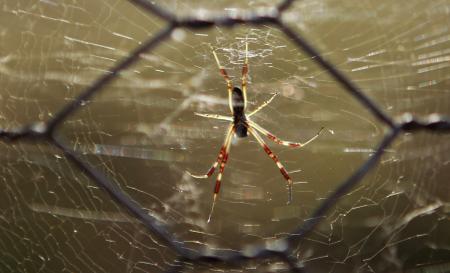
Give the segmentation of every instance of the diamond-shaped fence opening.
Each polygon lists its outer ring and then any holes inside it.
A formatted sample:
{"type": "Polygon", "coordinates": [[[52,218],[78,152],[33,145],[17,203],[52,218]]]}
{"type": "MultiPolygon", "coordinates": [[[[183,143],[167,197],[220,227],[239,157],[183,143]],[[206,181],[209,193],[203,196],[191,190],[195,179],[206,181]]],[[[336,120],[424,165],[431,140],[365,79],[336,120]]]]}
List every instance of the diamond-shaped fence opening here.
{"type": "Polygon", "coordinates": [[[150,38],[140,44],[118,63],[100,76],[77,97],[65,105],[47,122],[38,122],[13,130],[0,130],[0,136],[4,142],[14,146],[18,140],[33,144],[46,143],[59,150],[57,157],[66,157],[84,173],[98,188],[107,193],[116,205],[126,210],[132,217],[131,221],[137,221],[162,244],[174,251],[177,258],[170,271],[182,271],[193,263],[203,263],[207,265],[213,263],[228,263],[232,264],[250,262],[255,260],[273,258],[283,262],[294,272],[304,272],[301,261],[292,255],[293,249],[302,239],[315,230],[326,214],[343,196],[356,187],[365,175],[376,166],[382,156],[396,138],[403,133],[412,133],[420,130],[449,134],[450,122],[446,117],[434,114],[419,118],[407,113],[397,118],[392,118],[359,89],[357,85],[319,53],[310,43],[285,23],[282,16],[290,7],[294,1],[284,1],[272,8],[259,9],[253,12],[231,12],[227,15],[212,17],[205,13],[197,16],[179,18],[149,1],[143,0],[128,0],[150,16],[155,16],[165,22],[165,26],[150,38]],[[144,55],[152,51],[179,29],[201,30],[215,27],[230,28],[241,26],[259,27],[265,25],[277,28],[302,52],[307,55],[321,67],[379,121],[384,124],[387,129],[384,137],[368,159],[335,189],[315,208],[309,218],[301,223],[287,236],[261,244],[245,246],[239,251],[213,249],[208,247],[203,251],[192,250],[174,236],[162,221],[145,210],[103,173],[85,161],[83,157],[60,138],[56,131],[67,119],[107,85],[117,78],[119,74],[134,64],[144,55]]]}

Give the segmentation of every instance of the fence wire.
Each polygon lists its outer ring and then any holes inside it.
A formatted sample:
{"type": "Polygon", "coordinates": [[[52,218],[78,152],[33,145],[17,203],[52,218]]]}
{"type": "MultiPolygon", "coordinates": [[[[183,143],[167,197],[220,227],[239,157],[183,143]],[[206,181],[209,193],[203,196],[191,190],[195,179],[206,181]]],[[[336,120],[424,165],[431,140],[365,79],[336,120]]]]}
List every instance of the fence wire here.
{"type": "Polygon", "coordinates": [[[46,123],[41,122],[32,124],[13,130],[4,130],[0,128],[0,138],[6,142],[12,142],[20,140],[39,142],[47,142],[61,150],[65,155],[71,161],[122,207],[144,224],[147,229],[161,241],[172,248],[177,253],[178,259],[167,272],[181,272],[186,264],[199,263],[211,264],[215,263],[234,264],[248,260],[262,259],[271,257],[280,259],[287,264],[292,272],[304,272],[301,262],[291,255],[294,245],[312,231],[325,217],[328,210],[335,205],[337,201],[359,183],[364,176],[375,166],[384,152],[401,133],[412,132],[424,130],[436,133],[450,133],[450,121],[448,117],[432,114],[422,117],[415,117],[408,113],[396,118],[390,117],[367,96],[348,78],[332,64],[323,58],[315,48],[306,40],[282,21],[282,13],[290,8],[294,0],[287,0],[283,1],[275,7],[253,12],[198,18],[194,16],[190,17],[178,18],[169,12],[146,0],[127,0],[152,16],[156,16],[166,21],[166,26],[133,51],[124,59],[88,87],[74,100],[67,104],[46,123]],[[230,28],[242,25],[260,26],[264,24],[276,27],[282,31],[296,46],[307,54],[324,69],[380,121],[388,127],[388,131],[372,156],[364,163],[349,177],[340,184],[315,210],[312,215],[286,237],[272,241],[263,245],[248,245],[239,251],[210,249],[200,252],[185,247],[184,243],[173,237],[165,226],[155,218],[147,213],[139,204],[121,190],[103,174],[82,160],[77,153],[62,142],[55,133],[57,128],[71,115],[104,87],[119,76],[120,72],[126,69],[139,60],[141,55],[149,52],[169,37],[176,28],[201,29],[215,27],[225,27],[230,28]]]}

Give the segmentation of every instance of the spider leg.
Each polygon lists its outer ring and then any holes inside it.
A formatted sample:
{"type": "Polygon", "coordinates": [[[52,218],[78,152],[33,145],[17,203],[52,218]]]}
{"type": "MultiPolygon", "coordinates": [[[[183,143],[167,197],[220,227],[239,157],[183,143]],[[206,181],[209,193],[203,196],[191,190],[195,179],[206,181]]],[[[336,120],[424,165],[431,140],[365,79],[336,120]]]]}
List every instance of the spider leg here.
{"type": "Polygon", "coordinates": [[[212,165],[210,169],[203,175],[195,175],[186,170],[187,174],[195,178],[204,179],[210,177],[214,172],[218,165],[218,164],[222,162],[225,154],[226,148],[231,143],[230,139],[231,140],[233,125],[230,125],[227,131],[227,133],[223,144],[219,152],[217,159],[212,165]]]}
{"type": "Polygon", "coordinates": [[[219,69],[221,74],[224,78],[227,84],[227,88],[229,100],[229,105],[231,112],[232,113],[233,113],[232,104],[232,93],[233,85],[226,71],[224,66],[221,65],[218,57],[213,47],[211,47],[213,54],[219,69]]]}
{"type": "Polygon", "coordinates": [[[256,123],[254,121],[248,120],[249,124],[256,129],[256,130],[265,135],[271,140],[278,144],[294,148],[298,147],[302,147],[310,143],[316,139],[322,132],[324,128],[324,127],[321,128],[317,133],[317,134],[305,142],[304,143],[298,142],[293,142],[282,140],[277,137],[265,129],[260,126],[256,123]]]}
{"type": "MultiPolygon", "coordinates": [[[[221,160],[219,172],[217,177],[216,182],[214,189],[213,201],[207,222],[209,223],[214,209],[218,194],[220,190],[221,182],[222,177],[224,172],[224,169],[228,160],[229,153],[231,145],[231,141],[229,140],[226,145],[224,151],[222,160],[221,160]]],[[[234,130],[234,126],[232,126],[231,129],[231,137],[234,130]]]]}
{"type": "Polygon", "coordinates": [[[257,108],[247,115],[247,117],[249,117],[255,114],[268,105],[275,97],[276,96],[280,93],[277,92],[275,93],[274,93],[270,99],[266,101],[261,105],[257,108]]]}
{"type": "Polygon", "coordinates": [[[245,46],[245,60],[242,69],[242,88],[244,100],[244,109],[246,109],[247,103],[247,85],[248,67],[248,44],[246,41],[245,46]]]}
{"type": "Polygon", "coordinates": [[[206,114],[194,112],[195,115],[208,118],[216,119],[220,120],[233,121],[233,118],[231,117],[221,115],[213,114],[206,114]]]}
{"type": "Polygon", "coordinates": [[[278,159],[277,157],[270,149],[259,134],[252,128],[252,124],[248,128],[249,131],[255,138],[262,147],[269,157],[275,162],[281,173],[287,182],[288,184],[288,202],[286,203],[290,204],[292,201],[292,187],[293,183],[292,180],[284,167],[278,159]]]}

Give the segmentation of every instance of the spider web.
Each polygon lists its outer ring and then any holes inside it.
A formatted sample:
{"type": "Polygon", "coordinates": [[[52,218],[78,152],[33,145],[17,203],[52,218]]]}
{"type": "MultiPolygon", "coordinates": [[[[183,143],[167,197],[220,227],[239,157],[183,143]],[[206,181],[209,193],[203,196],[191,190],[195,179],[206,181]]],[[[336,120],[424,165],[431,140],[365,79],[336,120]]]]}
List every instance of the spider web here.
{"type": "MultiPolygon", "coordinates": [[[[141,55],[140,60],[67,119],[57,134],[89,164],[100,171],[162,223],[177,238],[193,249],[240,249],[248,244],[264,242],[290,234],[346,178],[370,157],[386,131],[381,124],[309,57],[299,50],[276,27],[247,25],[239,27],[196,30],[179,29],[150,53],[141,55]],[[211,223],[206,222],[211,205],[214,179],[196,180],[185,172],[205,173],[216,158],[228,123],[194,116],[194,112],[229,115],[226,87],[212,56],[213,45],[235,84],[239,85],[245,42],[249,42],[249,108],[254,109],[276,92],[280,93],[271,104],[253,117],[256,122],[282,139],[300,141],[310,138],[324,125],[325,133],[304,149],[291,149],[268,142],[294,179],[293,204],[287,205],[287,186],[276,167],[251,137],[233,142],[219,197],[211,223]]],[[[8,144],[1,142],[1,176],[2,181],[0,229],[0,272],[164,272],[175,263],[176,253],[125,211],[59,151],[50,145],[27,142],[8,144]]],[[[421,270],[450,271],[449,202],[449,136],[417,133],[402,135],[385,153],[381,161],[356,188],[341,198],[318,227],[297,246],[291,255],[304,264],[306,272],[415,272],[421,270]]],[[[0,128],[15,128],[31,122],[48,120],[62,107],[135,48],[165,25],[159,18],[150,16],[126,1],[46,1],[6,1],[0,12],[0,80],[0,128]]],[[[282,17],[291,26],[303,35],[392,117],[408,111],[417,115],[435,113],[450,115],[449,76],[450,58],[449,1],[350,1],[337,3],[325,0],[296,2],[282,17]]],[[[271,1],[177,1],[155,1],[179,16],[230,13],[243,9],[253,10],[271,6],[271,1]]],[[[261,261],[250,261],[232,266],[234,272],[286,272],[289,266],[272,258],[261,261]]],[[[227,270],[221,265],[190,264],[183,272],[211,272],[227,270]]]]}

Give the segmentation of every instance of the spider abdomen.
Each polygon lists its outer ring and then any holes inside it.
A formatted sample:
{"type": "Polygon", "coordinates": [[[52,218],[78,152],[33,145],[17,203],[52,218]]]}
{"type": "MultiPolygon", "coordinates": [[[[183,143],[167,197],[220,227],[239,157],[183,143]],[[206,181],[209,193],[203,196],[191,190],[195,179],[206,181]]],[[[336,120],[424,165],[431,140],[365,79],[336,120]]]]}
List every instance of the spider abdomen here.
{"type": "Polygon", "coordinates": [[[245,105],[244,96],[242,90],[237,87],[234,87],[232,93],[232,101],[233,117],[233,121],[235,130],[235,134],[239,137],[243,138],[248,136],[247,127],[248,127],[247,122],[247,120],[245,114],[245,105]]]}
{"type": "Polygon", "coordinates": [[[235,133],[237,136],[241,138],[246,137],[248,136],[247,127],[247,123],[242,121],[240,122],[235,123],[235,133]]]}

